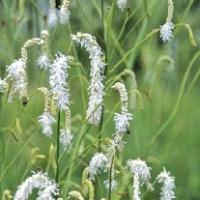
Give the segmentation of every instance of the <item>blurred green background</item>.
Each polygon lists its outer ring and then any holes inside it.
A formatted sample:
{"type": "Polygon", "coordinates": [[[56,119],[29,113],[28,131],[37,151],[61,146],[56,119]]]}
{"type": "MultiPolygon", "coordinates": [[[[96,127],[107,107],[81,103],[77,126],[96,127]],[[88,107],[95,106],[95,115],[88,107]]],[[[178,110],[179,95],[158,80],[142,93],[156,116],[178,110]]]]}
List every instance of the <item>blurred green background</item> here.
{"type": "MultiPolygon", "coordinates": [[[[199,129],[200,105],[199,80],[200,70],[199,66],[200,60],[198,55],[194,63],[190,63],[199,50],[200,38],[199,12],[200,6],[200,0],[188,0],[174,1],[175,9],[174,24],[176,24],[173,40],[164,45],[159,38],[159,34],[154,34],[148,38],[144,39],[152,30],[160,27],[165,21],[167,14],[167,0],[142,0],[138,1],[128,0],[128,9],[122,13],[111,0],[105,0],[104,9],[106,32],[106,42],[108,57],[108,61],[106,81],[107,92],[105,96],[105,113],[102,133],[103,137],[111,137],[114,132],[113,112],[119,110],[119,95],[108,87],[108,81],[114,80],[122,72],[126,69],[135,71],[138,88],[142,96],[142,100],[139,99],[136,110],[131,110],[135,116],[131,126],[131,134],[124,137],[127,142],[123,154],[122,161],[125,165],[127,159],[139,157],[147,161],[152,170],[152,181],[157,175],[164,165],[176,179],[176,199],[185,199],[196,200],[200,199],[200,156],[200,138],[199,129]],[[169,122],[154,142],[149,145],[155,135],[166,123],[169,118],[169,122]],[[122,57],[123,61],[113,73],[112,69],[122,57]],[[135,49],[128,56],[124,57],[130,49],[135,49]],[[192,64],[191,72],[187,74],[189,65],[192,64]]],[[[48,164],[50,143],[55,145],[55,138],[47,139],[42,134],[36,118],[43,112],[44,102],[42,95],[37,92],[37,87],[48,86],[48,75],[45,71],[41,71],[36,64],[36,58],[41,52],[39,48],[34,48],[29,51],[28,77],[29,81],[29,103],[24,109],[20,102],[11,103],[5,103],[5,96],[1,108],[1,123],[4,130],[4,148],[1,146],[1,181],[1,192],[6,189],[10,189],[14,194],[17,186],[29,175],[31,170],[39,168],[45,169],[48,164]],[[40,153],[46,157],[38,156],[40,153]]],[[[0,0],[0,67],[1,79],[5,76],[6,65],[10,64],[20,56],[20,48],[27,39],[40,35],[41,30],[46,28],[48,1],[42,0],[0,0]]],[[[70,11],[70,25],[60,25],[50,30],[49,47],[52,56],[58,51],[67,54],[71,42],[70,34],[78,31],[90,33],[96,37],[100,45],[104,47],[102,34],[101,7],[100,0],[71,0],[70,11]]],[[[69,53],[74,56],[81,65],[73,65],[69,73],[70,81],[72,120],[72,132],[78,135],[79,128],[83,126],[86,112],[88,97],[87,91],[90,68],[87,54],[76,46],[78,58],[71,49],[69,53]]],[[[80,174],[96,150],[94,145],[87,154],[82,155],[82,159],[74,173],[74,182],[71,186],[76,188],[80,181],[80,174]]],[[[91,127],[83,145],[83,150],[91,141],[91,137],[97,137],[98,128],[91,127]]],[[[119,80],[125,83],[130,92],[133,83],[129,76],[121,76],[119,80]]],[[[153,194],[149,193],[142,199],[158,199],[158,186],[153,194]]],[[[62,163],[62,169],[68,166],[69,154],[65,154],[62,163]]],[[[49,167],[48,172],[53,179],[54,176],[54,167],[49,167]]],[[[63,183],[67,173],[63,174],[63,183]]],[[[131,181],[127,188],[131,189],[131,181]]],[[[126,195],[122,199],[130,199],[126,195]]]]}

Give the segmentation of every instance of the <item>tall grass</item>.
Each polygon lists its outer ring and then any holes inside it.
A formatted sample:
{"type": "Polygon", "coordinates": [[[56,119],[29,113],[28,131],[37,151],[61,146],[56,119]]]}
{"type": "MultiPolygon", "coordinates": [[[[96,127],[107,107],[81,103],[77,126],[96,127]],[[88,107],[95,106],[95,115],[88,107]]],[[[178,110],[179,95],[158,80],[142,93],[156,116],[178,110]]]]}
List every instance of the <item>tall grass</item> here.
{"type": "MultiPolygon", "coordinates": [[[[6,66],[11,64],[14,60],[20,57],[20,49],[27,40],[34,37],[40,37],[41,30],[48,29],[49,33],[47,52],[52,60],[57,51],[74,57],[69,72],[70,104],[73,140],[70,150],[65,152],[59,142],[60,134],[60,128],[65,127],[65,113],[58,111],[56,118],[57,122],[53,128],[53,137],[48,138],[43,135],[41,127],[38,121],[38,116],[44,111],[44,100],[36,88],[43,87],[48,87],[48,71],[40,70],[36,63],[36,59],[41,53],[40,47],[34,47],[29,50],[27,67],[29,103],[24,107],[20,100],[16,99],[13,103],[9,103],[7,93],[0,94],[0,199],[10,199],[4,192],[9,189],[13,197],[18,187],[27,177],[31,176],[31,171],[42,171],[47,173],[49,177],[58,183],[61,197],[66,198],[71,191],[79,191],[87,200],[92,198],[94,189],[94,199],[132,199],[132,178],[125,166],[128,159],[143,159],[151,168],[151,182],[156,191],[151,192],[148,188],[142,187],[142,199],[159,199],[160,188],[155,179],[164,165],[176,179],[176,199],[199,199],[200,195],[199,189],[200,183],[198,178],[199,172],[199,113],[199,79],[200,73],[199,62],[199,2],[192,0],[175,1],[174,31],[172,40],[166,44],[162,42],[159,35],[160,25],[164,24],[167,16],[167,1],[146,0],[140,1],[128,1],[128,8],[122,13],[118,8],[115,0],[70,0],[70,22],[65,25],[58,25],[50,30],[47,26],[48,1],[31,0],[23,1],[1,0],[0,5],[0,21],[1,25],[0,34],[0,74],[2,79],[7,75],[6,66]],[[92,157],[96,152],[106,152],[115,131],[115,125],[113,119],[114,113],[120,113],[120,99],[118,93],[111,88],[118,81],[124,84],[127,89],[129,98],[129,110],[135,118],[130,122],[129,130],[130,134],[125,134],[124,139],[126,143],[122,152],[117,152],[113,160],[115,169],[119,172],[114,176],[118,182],[117,190],[111,192],[111,184],[107,190],[102,182],[108,178],[111,182],[112,174],[102,173],[93,182],[93,189],[82,173],[88,166],[92,157]],[[90,62],[87,52],[71,40],[71,35],[80,32],[94,35],[104,54],[103,60],[106,64],[104,74],[105,93],[104,98],[103,112],[100,124],[96,126],[90,125],[86,117],[89,97],[87,89],[90,83],[90,62]],[[134,74],[137,82],[137,88],[134,79],[134,74]],[[134,102],[136,98],[136,109],[134,102]]],[[[35,192],[30,198],[35,199],[35,192]]]]}

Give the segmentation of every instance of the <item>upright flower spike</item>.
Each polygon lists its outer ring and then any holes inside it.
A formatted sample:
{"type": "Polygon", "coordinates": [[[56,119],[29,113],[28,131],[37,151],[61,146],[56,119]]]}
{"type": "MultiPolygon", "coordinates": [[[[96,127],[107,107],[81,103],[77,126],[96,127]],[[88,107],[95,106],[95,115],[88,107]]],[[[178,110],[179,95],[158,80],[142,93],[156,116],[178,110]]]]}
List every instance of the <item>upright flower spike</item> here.
{"type": "Polygon", "coordinates": [[[49,28],[53,28],[57,26],[59,18],[58,20],[58,12],[56,8],[55,0],[49,0],[49,6],[48,15],[47,24],[49,28]]]}
{"type": "Polygon", "coordinates": [[[130,120],[132,120],[133,116],[131,113],[128,113],[128,95],[125,87],[122,83],[118,82],[111,88],[113,88],[119,91],[121,102],[121,113],[115,113],[114,119],[116,130],[116,132],[120,134],[120,133],[124,133],[128,131],[129,123],[130,120]]]}
{"type": "Polygon", "coordinates": [[[43,172],[39,172],[37,173],[33,172],[33,175],[27,178],[18,188],[14,196],[14,200],[27,200],[31,194],[34,189],[38,189],[38,196],[36,200],[54,200],[57,195],[59,194],[57,184],[56,186],[55,182],[49,179],[46,174],[41,173],[43,172]]]}
{"type": "Polygon", "coordinates": [[[127,0],[117,0],[117,5],[120,10],[123,11],[127,8],[127,0]]]}
{"type": "Polygon", "coordinates": [[[38,121],[42,127],[42,132],[45,136],[50,137],[52,136],[53,132],[52,126],[56,121],[54,117],[51,112],[51,101],[52,103],[51,98],[52,98],[50,94],[50,93],[47,88],[41,87],[43,88],[38,88],[38,90],[44,94],[45,98],[45,106],[44,113],[38,117],[38,121]]]}
{"type": "Polygon", "coordinates": [[[148,183],[151,176],[150,175],[150,168],[146,165],[145,161],[143,161],[139,159],[135,160],[128,160],[127,162],[127,166],[132,174],[133,174],[133,200],[138,200],[142,199],[140,197],[141,193],[140,190],[140,186],[144,184],[144,183],[148,183]]]}
{"type": "Polygon", "coordinates": [[[64,0],[60,9],[59,15],[60,17],[60,23],[63,24],[67,24],[69,22],[70,14],[69,8],[70,2],[69,0],[64,0]]]}
{"type": "Polygon", "coordinates": [[[65,129],[61,129],[60,138],[60,142],[62,145],[65,151],[70,149],[71,145],[72,145],[73,135],[71,133],[71,112],[69,108],[67,108],[65,112],[65,127],[66,125],[65,129]]]}
{"type": "Polygon", "coordinates": [[[107,165],[108,159],[103,153],[96,153],[92,158],[89,165],[89,172],[90,180],[95,180],[95,176],[99,173],[101,169],[105,169],[107,165]]]}
{"type": "Polygon", "coordinates": [[[160,200],[170,200],[175,199],[175,191],[174,193],[175,185],[175,178],[171,176],[170,177],[170,172],[167,172],[165,168],[164,168],[162,172],[157,176],[157,179],[158,183],[164,184],[163,185],[161,189],[160,198],[160,200]]]}
{"type": "Polygon", "coordinates": [[[101,120],[103,106],[104,86],[103,84],[104,76],[103,77],[104,72],[105,64],[102,57],[103,53],[100,47],[96,41],[95,37],[91,36],[90,34],[77,32],[79,33],[72,35],[72,40],[81,45],[81,47],[84,47],[89,54],[89,56],[91,67],[90,78],[91,76],[90,85],[88,89],[89,91],[89,102],[87,112],[87,118],[90,124],[92,124],[98,126],[101,120]]]}
{"type": "Polygon", "coordinates": [[[56,59],[55,59],[50,67],[50,75],[49,82],[51,90],[51,93],[54,95],[58,109],[62,110],[60,111],[66,110],[69,104],[69,98],[68,79],[68,75],[69,63],[71,62],[72,58],[73,57],[62,55],[64,54],[59,53],[57,54],[56,55],[56,59]]]}
{"type": "Polygon", "coordinates": [[[173,0],[168,0],[168,15],[166,21],[166,23],[160,27],[160,36],[163,41],[163,42],[167,42],[170,41],[173,35],[174,24],[172,22],[174,10],[174,5],[173,0]]]}

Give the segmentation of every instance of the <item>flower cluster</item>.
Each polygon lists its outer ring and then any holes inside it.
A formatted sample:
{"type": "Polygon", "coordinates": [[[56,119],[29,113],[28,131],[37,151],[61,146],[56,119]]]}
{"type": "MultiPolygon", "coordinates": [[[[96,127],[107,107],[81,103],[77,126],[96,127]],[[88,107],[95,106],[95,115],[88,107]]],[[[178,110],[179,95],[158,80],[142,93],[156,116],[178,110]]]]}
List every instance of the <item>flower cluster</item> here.
{"type": "Polygon", "coordinates": [[[174,24],[172,23],[174,8],[173,0],[168,0],[168,15],[166,21],[166,23],[160,27],[160,36],[163,42],[167,42],[170,41],[173,35],[174,24]]]}
{"type": "Polygon", "coordinates": [[[45,70],[49,69],[50,65],[51,65],[48,55],[45,53],[44,53],[38,57],[36,63],[37,61],[37,65],[42,69],[46,69],[45,70]]]}
{"type": "Polygon", "coordinates": [[[158,183],[162,183],[163,185],[161,191],[161,195],[160,200],[171,200],[175,198],[175,195],[174,191],[175,187],[175,182],[174,177],[172,177],[170,176],[170,172],[167,172],[165,168],[164,168],[162,172],[157,176],[157,179],[158,183]]]}
{"type": "Polygon", "coordinates": [[[111,88],[113,88],[119,91],[121,102],[121,113],[115,113],[114,119],[116,130],[116,132],[120,134],[120,133],[124,133],[128,131],[129,123],[130,119],[131,121],[133,117],[131,113],[128,113],[128,95],[125,87],[122,83],[118,82],[111,88]]]}
{"type": "Polygon", "coordinates": [[[145,184],[143,183],[148,183],[151,176],[150,173],[150,168],[146,165],[145,161],[143,161],[139,159],[135,160],[129,160],[127,161],[127,165],[130,170],[130,171],[133,175],[133,198],[134,200],[138,200],[142,199],[140,197],[141,192],[140,191],[140,185],[145,184]]]}
{"type": "Polygon", "coordinates": [[[101,118],[103,106],[104,86],[103,84],[104,76],[103,77],[105,64],[102,58],[103,54],[102,51],[95,38],[89,34],[83,33],[78,32],[77,34],[73,35],[72,36],[72,40],[81,45],[81,47],[84,47],[89,54],[90,62],[92,67],[91,68],[90,76],[91,76],[90,84],[89,89],[89,96],[90,94],[89,100],[89,104],[87,112],[87,118],[91,124],[95,125],[99,125],[101,118]]]}
{"type": "Polygon", "coordinates": [[[173,34],[172,32],[174,28],[174,24],[171,22],[166,22],[165,24],[160,27],[160,36],[163,41],[163,42],[167,42],[170,41],[171,37],[172,39],[173,34]]]}
{"type": "Polygon", "coordinates": [[[69,64],[71,60],[71,58],[70,56],[66,56],[60,53],[59,52],[56,56],[56,58],[50,67],[50,75],[49,82],[51,90],[51,92],[54,96],[56,100],[57,106],[61,111],[66,109],[69,104],[69,92],[67,80],[68,78],[68,74],[67,70],[69,69],[69,64]]]}
{"type": "Polygon", "coordinates": [[[95,180],[95,176],[99,173],[101,169],[105,169],[108,161],[107,157],[102,153],[96,153],[92,158],[89,165],[89,172],[90,178],[91,180],[95,180]]]}
{"type": "Polygon", "coordinates": [[[52,200],[56,199],[54,197],[58,195],[58,188],[54,181],[50,180],[47,176],[47,175],[40,172],[36,173],[34,171],[32,176],[27,178],[18,188],[15,194],[14,199],[15,200],[24,200],[28,199],[34,189],[38,189],[38,195],[37,200],[52,200]]]}

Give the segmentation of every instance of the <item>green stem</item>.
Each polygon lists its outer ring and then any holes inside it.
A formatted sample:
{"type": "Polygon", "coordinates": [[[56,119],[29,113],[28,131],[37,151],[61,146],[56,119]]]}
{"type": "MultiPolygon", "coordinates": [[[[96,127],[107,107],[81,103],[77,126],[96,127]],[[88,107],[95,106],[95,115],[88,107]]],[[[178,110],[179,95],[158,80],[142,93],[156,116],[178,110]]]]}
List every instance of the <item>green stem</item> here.
{"type": "Polygon", "coordinates": [[[111,200],[112,190],[112,173],[114,172],[112,172],[114,161],[114,156],[113,154],[111,161],[110,169],[109,174],[109,187],[108,200],[111,200]]]}
{"type": "Polygon", "coordinates": [[[56,167],[57,165],[56,172],[56,183],[59,184],[59,163],[60,149],[60,119],[61,113],[59,109],[58,113],[57,124],[57,150],[56,154],[57,152],[56,163],[56,167]]]}
{"type": "MultiPolygon", "coordinates": [[[[65,184],[63,188],[64,193],[66,188],[66,190],[67,190],[69,186],[71,179],[71,178],[73,171],[75,163],[75,160],[78,154],[79,149],[81,142],[84,138],[84,137],[86,134],[90,126],[88,128],[87,125],[84,125],[81,130],[79,134],[78,132],[78,137],[76,141],[76,143],[72,151],[70,161],[69,160],[70,165],[68,169],[67,180],[66,178],[65,184]]],[[[64,194],[64,195],[65,196],[67,193],[64,194]]]]}
{"type": "MultiPolygon", "coordinates": [[[[0,155],[1,155],[0,158],[1,167],[0,168],[0,173],[2,176],[3,168],[4,152],[4,145],[3,130],[3,96],[0,92],[0,142],[1,140],[0,155]]],[[[3,191],[3,184],[0,184],[0,192],[2,195],[3,191]]]]}
{"type": "MultiPolygon", "coordinates": [[[[106,39],[105,26],[104,11],[104,0],[101,0],[101,9],[102,25],[102,29],[103,47],[105,55],[105,63],[106,63],[104,75],[106,76],[107,68],[107,52],[106,39]]],[[[103,107],[102,114],[99,126],[99,133],[101,132],[104,118],[104,109],[103,107]]],[[[99,141],[98,146],[98,151],[101,151],[101,134],[99,134],[98,137],[99,141]]]]}
{"type": "Polygon", "coordinates": [[[171,113],[166,121],[158,130],[153,137],[149,143],[149,145],[153,145],[153,144],[156,140],[163,132],[171,122],[174,118],[179,108],[182,98],[184,94],[186,84],[191,70],[193,65],[200,55],[200,51],[198,51],[194,56],[190,62],[188,67],[184,75],[181,85],[180,90],[178,96],[178,98],[174,107],[171,113]]]}

